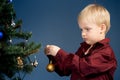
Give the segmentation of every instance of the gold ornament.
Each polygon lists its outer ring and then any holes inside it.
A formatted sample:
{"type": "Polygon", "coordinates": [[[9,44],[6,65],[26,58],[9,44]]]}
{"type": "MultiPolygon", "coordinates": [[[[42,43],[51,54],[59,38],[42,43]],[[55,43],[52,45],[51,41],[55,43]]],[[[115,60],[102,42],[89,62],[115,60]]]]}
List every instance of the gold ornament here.
{"type": "Polygon", "coordinates": [[[53,72],[55,69],[54,63],[53,65],[51,59],[49,63],[46,67],[47,71],[49,72],[53,72]]]}
{"type": "Polygon", "coordinates": [[[23,62],[21,58],[22,57],[17,57],[17,60],[18,68],[23,68],[23,62]]]}

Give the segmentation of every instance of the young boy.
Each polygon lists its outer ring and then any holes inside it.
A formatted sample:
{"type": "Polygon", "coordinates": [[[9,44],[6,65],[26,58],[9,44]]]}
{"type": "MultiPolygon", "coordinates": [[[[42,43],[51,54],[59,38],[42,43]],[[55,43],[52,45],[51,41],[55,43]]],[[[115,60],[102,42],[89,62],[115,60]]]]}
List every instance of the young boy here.
{"type": "Polygon", "coordinates": [[[109,30],[110,26],[110,15],[108,11],[102,6],[97,4],[91,4],[87,6],[80,12],[80,13],[78,17],[78,23],[81,30],[82,37],[84,41],[81,45],[79,49],[77,50],[75,54],[71,54],[64,51],[64,50],[57,46],[53,45],[48,45],[45,47],[45,51],[46,55],[51,55],[52,57],[53,64],[55,65],[55,72],[59,74],[60,76],[64,76],[71,75],[71,80],[113,80],[114,73],[116,68],[117,64],[112,48],[110,46],[109,42],[109,38],[104,37],[109,30]]]}

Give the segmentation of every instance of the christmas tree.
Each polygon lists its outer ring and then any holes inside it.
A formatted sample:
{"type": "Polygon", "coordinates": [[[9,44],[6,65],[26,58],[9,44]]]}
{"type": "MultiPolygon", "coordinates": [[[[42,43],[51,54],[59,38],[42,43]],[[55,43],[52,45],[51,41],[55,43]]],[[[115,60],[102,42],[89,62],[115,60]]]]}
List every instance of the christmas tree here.
{"type": "Polygon", "coordinates": [[[35,67],[36,67],[38,63],[35,59],[35,61],[31,61],[30,56],[33,54],[38,52],[40,48],[41,45],[40,44],[36,44],[33,42],[28,42],[29,38],[31,38],[32,34],[33,33],[29,32],[22,31],[21,25],[22,27],[22,20],[16,20],[16,14],[14,9],[13,6],[12,0],[0,0],[0,80],[6,80],[6,77],[10,79],[11,80],[23,80],[23,78],[25,75],[22,77],[19,75],[15,75],[18,74],[21,72],[25,74],[32,72],[35,67]]]}

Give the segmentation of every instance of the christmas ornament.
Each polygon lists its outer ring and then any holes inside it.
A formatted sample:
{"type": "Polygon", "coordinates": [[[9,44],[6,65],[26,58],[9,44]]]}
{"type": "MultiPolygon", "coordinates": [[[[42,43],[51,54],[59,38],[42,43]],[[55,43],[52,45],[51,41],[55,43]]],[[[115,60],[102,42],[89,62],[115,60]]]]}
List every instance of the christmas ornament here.
{"type": "Polygon", "coordinates": [[[8,2],[12,2],[12,0],[8,0],[8,2]]]}
{"type": "Polygon", "coordinates": [[[9,42],[12,43],[12,39],[10,39],[9,42]]]}
{"type": "Polygon", "coordinates": [[[4,38],[2,37],[4,36],[2,31],[0,31],[0,39],[4,38]]]}
{"type": "Polygon", "coordinates": [[[0,30],[0,41],[2,41],[6,40],[7,37],[4,31],[2,30],[0,30]]]}
{"type": "Polygon", "coordinates": [[[20,56],[16,58],[18,59],[17,60],[18,68],[23,68],[23,62],[20,56]]]}
{"type": "Polygon", "coordinates": [[[13,19],[11,22],[11,26],[15,27],[16,24],[15,23],[13,19]]]}
{"type": "Polygon", "coordinates": [[[36,67],[37,67],[38,63],[38,61],[36,59],[33,63],[33,66],[36,67]]]}
{"type": "Polygon", "coordinates": [[[36,60],[36,55],[35,57],[35,61],[33,62],[33,66],[36,67],[37,67],[38,63],[37,58],[36,60]]]}
{"type": "Polygon", "coordinates": [[[12,0],[9,1],[12,2],[12,0]]]}
{"type": "Polygon", "coordinates": [[[55,68],[54,64],[52,64],[52,60],[50,60],[48,66],[47,64],[46,68],[48,72],[52,72],[56,69],[55,68]]]}

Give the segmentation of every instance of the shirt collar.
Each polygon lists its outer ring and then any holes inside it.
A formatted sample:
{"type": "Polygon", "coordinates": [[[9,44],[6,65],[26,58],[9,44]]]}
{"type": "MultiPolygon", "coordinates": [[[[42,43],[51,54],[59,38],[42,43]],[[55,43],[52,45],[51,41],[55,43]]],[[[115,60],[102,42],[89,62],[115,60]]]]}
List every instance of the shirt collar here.
{"type": "MultiPolygon", "coordinates": [[[[109,44],[110,40],[109,38],[106,38],[94,44],[95,45],[99,44],[105,46],[103,45],[109,44]]],[[[79,44],[86,46],[87,47],[91,46],[85,42],[83,42],[79,44]]]]}

